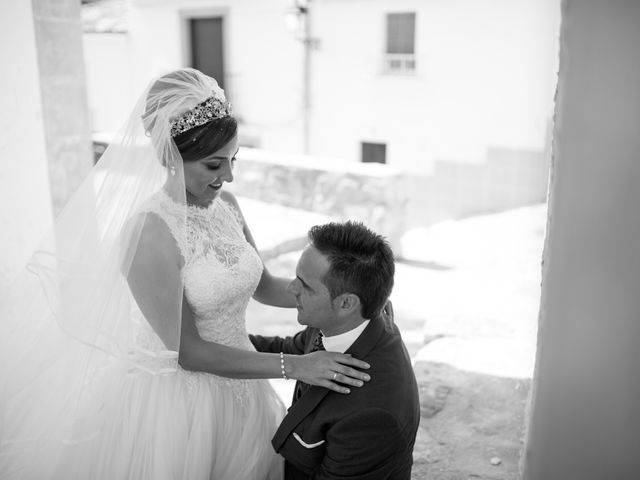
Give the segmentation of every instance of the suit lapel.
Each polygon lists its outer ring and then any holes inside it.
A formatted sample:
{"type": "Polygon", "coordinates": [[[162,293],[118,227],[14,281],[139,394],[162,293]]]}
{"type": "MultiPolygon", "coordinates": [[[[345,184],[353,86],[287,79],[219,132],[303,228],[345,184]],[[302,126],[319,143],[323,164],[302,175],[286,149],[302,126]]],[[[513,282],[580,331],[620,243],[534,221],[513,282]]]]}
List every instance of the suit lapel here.
{"type": "MultiPolygon", "coordinates": [[[[283,444],[300,422],[311,413],[330,391],[324,387],[313,386],[297,401],[292,405],[275,434],[272,440],[272,444],[277,453],[279,452],[283,444]]],[[[360,359],[365,358],[378,341],[385,328],[385,322],[381,319],[373,319],[361,334],[345,353],[350,354],[356,358],[360,359]]],[[[305,351],[309,350],[310,346],[306,346],[305,351]]],[[[313,335],[306,337],[312,339],[313,335]]]]}
{"type": "Polygon", "coordinates": [[[385,322],[381,319],[372,319],[365,329],[352,345],[347,349],[345,353],[350,354],[357,359],[361,359],[366,357],[379,340],[385,328],[385,322]]]}

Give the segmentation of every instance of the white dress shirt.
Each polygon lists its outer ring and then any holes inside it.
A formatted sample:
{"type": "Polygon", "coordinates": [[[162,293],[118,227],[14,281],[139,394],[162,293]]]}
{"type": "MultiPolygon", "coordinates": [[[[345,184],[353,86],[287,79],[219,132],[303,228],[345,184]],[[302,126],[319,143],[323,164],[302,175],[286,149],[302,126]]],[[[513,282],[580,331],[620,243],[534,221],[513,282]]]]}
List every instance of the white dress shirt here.
{"type": "Polygon", "coordinates": [[[343,353],[353,344],[370,322],[370,320],[367,320],[352,330],[333,336],[326,336],[323,332],[322,343],[326,351],[343,353]]]}

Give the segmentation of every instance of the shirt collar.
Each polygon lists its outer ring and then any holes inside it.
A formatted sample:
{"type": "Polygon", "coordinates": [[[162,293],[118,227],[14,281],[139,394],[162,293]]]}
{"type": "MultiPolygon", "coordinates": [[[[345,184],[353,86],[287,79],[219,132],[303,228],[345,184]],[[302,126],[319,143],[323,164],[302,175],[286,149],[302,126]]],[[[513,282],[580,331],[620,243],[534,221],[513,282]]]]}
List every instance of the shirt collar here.
{"type": "Polygon", "coordinates": [[[355,328],[344,333],[332,336],[326,336],[323,334],[322,342],[325,350],[335,352],[344,353],[355,341],[369,324],[370,320],[367,320],[355,328]]]}

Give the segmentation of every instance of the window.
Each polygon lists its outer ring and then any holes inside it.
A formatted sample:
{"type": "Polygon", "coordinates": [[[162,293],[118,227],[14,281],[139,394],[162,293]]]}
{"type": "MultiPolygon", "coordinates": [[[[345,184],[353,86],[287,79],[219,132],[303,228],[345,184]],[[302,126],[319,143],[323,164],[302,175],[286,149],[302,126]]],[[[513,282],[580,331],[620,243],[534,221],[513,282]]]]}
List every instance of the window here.
{"type": "Polygon", "coordinates": [[[387,15],[386,27],[387,25],[386,49],[384,61],[384,70],[388,73],[413,73],[415,70],[415,13],[391,13],[387,15]]]}
{"type": "Polygon", "coordinates": [[[386,144],[382,143],[374,143],[362,142],[362,163],[379,163],[386,164],[386,144]]]}

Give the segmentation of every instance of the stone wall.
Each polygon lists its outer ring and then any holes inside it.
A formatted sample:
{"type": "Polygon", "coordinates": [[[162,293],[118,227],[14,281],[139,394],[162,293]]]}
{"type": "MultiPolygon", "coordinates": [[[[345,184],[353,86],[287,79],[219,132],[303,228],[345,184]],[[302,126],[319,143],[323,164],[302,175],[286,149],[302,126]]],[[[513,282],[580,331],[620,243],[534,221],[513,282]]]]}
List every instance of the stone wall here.
{"type": "Polygon", "coordinates": [[[230,188],[238,195],[267,202],[324,214],[341,220],[350,219],[358,220],[387,237],[398,254],[400,236],[405,232],[405,206],[408,200],[404,186],[405,177],[390,166],[375,164],[355,164],[333,159],[277,154],[249,148],[243,148],[236,164],[234,181],[230,188]]]}
{"type": "Polygon", "coordinates": [[[501,149],[495,148],[487,153],[487,162],[480,164],[470,164],[458,162],[437,162],[432,176],[415,176],[381,164],[355,164],[334,159],[276,154],[256,149],[243,148],[236,166],[236,175],[232,187],[239,195],[264,201],[330,215],[341,219],[352,218],[360,220],[386,235],[400,254],[399,239],[409,229],[428,225],[440,221],[505,210],[544,202],[546,198],[548,170],[548,153],[501,149]]]}
{"type": "MultiPolygon", "coordinates": [[[[356,163],[312,156],[281,154],[253,148],[242,147],[234,173],[234,182],[228,187],[240,196],[268,203],[319,213],[335,219],[357,219],[389,238],[397,255],[402,255],[400,240],[403,234],[410,229],[422,227],[441,221],[501,211],[546,202],[549,153],[493,148],[487,154],[487,161],[479,165],[459,162],[438,162],[432,176],[419,176],[399,171],[387,165],[356,163]]],[[[93,134],[95,162],[99,159],[109,142],[108,135],[93,134]]]]}

